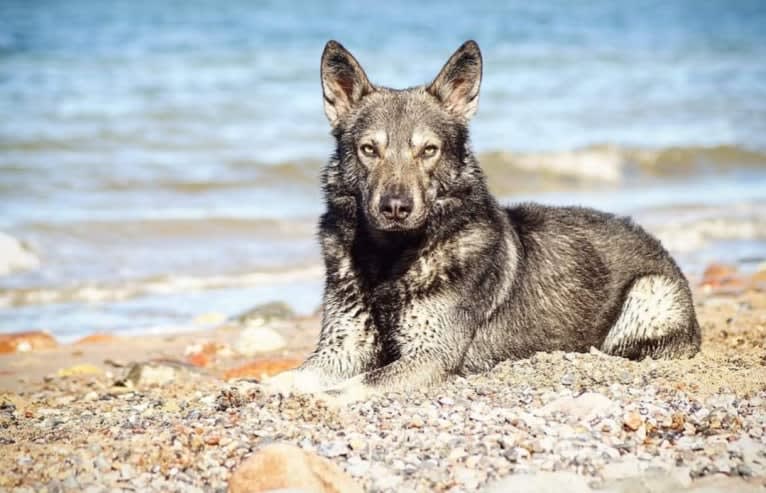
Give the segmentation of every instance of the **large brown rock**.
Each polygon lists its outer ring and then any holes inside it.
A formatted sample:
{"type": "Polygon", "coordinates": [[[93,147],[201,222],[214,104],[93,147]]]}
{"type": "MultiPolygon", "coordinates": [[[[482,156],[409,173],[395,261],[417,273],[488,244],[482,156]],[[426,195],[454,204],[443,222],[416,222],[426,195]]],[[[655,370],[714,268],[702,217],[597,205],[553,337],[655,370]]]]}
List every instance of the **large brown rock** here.
{"type": "Polygon", "coordinates": [[[117,342],[119,339],[112,334],[108,333],[94,333],[83,337],[72,344],[77,345],[105,344],[117,342]]]}
{"type": "Polygon", "coordinates": [[[239,466],[232,475],[229,482],[229,493],[254,493],[280,489],[291,489],[317,493],[362,493],[363,489],[349,476],[336,465],[324,458],[289,444],[272,444],[261,449],[239,466]]]}
{"type": "Polygon", "coordinates": [[[25,352],[42,349],[48,349],[56,347],[58,345],[55,339],[48,333],[41,331],[29,331],[7,334],[0,334],[0,354],[18,352],[25,352]]]}

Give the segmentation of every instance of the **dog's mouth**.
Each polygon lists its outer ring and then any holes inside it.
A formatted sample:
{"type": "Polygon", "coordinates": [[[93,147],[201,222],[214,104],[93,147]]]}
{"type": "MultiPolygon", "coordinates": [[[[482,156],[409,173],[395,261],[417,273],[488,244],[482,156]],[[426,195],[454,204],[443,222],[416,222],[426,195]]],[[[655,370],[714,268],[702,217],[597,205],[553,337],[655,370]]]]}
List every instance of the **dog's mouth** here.
{"type": "Polygon", "coordinates": [[[420,230],[423,224],[411,225],[400,222],[392,222],[384,225],[375,226],[377,230],[383,232],[412,232],[420,230]]]}
{"type": "Polygon", "coordinates": [[[376,214],[371,214],[368,210],[367,217],[369,226],[376,231],[380,233],[416,233],[422,230],[426,222],[426,214],[419,217],[409,218],[405,220],[394,220],[383,217],[376,214]]]}

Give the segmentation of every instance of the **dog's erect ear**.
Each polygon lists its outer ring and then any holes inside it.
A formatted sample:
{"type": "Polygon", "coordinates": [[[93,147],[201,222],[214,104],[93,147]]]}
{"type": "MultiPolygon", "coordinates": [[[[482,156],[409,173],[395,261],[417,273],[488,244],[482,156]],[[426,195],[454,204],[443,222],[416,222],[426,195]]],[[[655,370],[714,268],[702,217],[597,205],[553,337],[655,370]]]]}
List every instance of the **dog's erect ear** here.
{"type": "Polygon", "coordinates": [[[471,118],[478,108],[479,93],[482,74],[482,57],[478,44],[471,40],[464,43],[449,59],[433,82],[427,87],[427,91],[440,100],[447,110],[467,120],[471,118]]]}
{"type": "Polygon", "coordinates": [[[336,126],[339,120],[353,108],[362,98],[375,90],[374,86],[370,83],[363,69],[354,57],[338,42],[331,40],[326,45],[322,55],[321,66],[321,75],[325,112],[332,126],[336,126]]]}

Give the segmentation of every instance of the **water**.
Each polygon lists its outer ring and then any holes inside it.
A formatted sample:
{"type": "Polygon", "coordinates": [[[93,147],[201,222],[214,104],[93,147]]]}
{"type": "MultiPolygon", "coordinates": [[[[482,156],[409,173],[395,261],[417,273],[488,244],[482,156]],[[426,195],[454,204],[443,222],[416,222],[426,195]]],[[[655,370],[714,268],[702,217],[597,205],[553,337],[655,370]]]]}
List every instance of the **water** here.
{"type": "Polygon", "coordinates": [[[321,51],[327,39],[338,39],[356,55],[374,82],[399,87],[428,82],[462,41],[474,37],[482,47],[485,63],[480,110],[472,125],[474,145],[489,173],[491,186],[505,202],[531,199],[554,203],[578,203],[633,214],[661,237],[691,274],[713,259],[753,266],[766,250],[766,5],[759,1],[572,2],[407,2],[392,0],[379,5],[348,1],[332,2],[98,2],[94,0],[55,2],[3,0],[0,4],[0,230],[28,243],[41,261],[41,268],[0,277],[0,331],[45,327],[65,339],[93,330],[163,330],[184,325],[206,310],[233,314],[263,300],[286,299],[303,313],[317,308],[321,291],[321,265],[313,227],[322,208],[317,176],[332,146],[321,102],[318,68],[321,51]]]}

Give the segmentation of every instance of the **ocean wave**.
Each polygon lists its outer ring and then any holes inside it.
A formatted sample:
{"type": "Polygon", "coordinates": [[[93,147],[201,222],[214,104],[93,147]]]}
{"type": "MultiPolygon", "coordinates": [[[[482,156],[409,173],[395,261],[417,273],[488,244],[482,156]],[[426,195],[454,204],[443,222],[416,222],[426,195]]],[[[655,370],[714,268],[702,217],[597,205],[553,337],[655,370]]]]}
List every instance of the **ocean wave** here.
{"type": "Polygon", "coordinates": [[[169,275],[133,280],[114,282],[84,282],[67,286],[47,287],[33,287],[18,289],[8,289],[0,288],[0,307],[16,307],[57,303],[100,303],[120,301],[148,295],[164,295],[222,289],[255,287],[270,284],[310,280],[319,278],[324,271],[320,265],[306,265],[282,270],[268,270],[243,273],[202,276],[169,275]]]}
{"type": "Polygon", "coordinates": [[[668,221],[662,224],[650,228],[668,250],[677,253],[685,253],[699,250],[716,241],[737,240],[766,240],[766,218],[763,214],[755,214],[740,216],[726,216],[712,217],[681,221],[668,221]]]}
{"type": "Polygon", "coordinates": [[[289,161],[273,164],[247,160],[233,160],[228,163],[225,170],[218,173],[222,178],[201,180],[197,179],[187,179],[180,176],[176,178],[117,179],[111,178],[102,183],[104,189],[118,191],[151,190],[167,190],[178,193],[189,195],[240,189],[248,189],[269,188],[285,184],[314,187],[318,185],[321,163],[315,160],[295,161],[289,161]]]}
{"type": "Polygon", "coordinates": [[[7,234],[0,232],[0,276],[23,271],[33,270],[39,268],[40,264],[40,260],[30,247],[23,242],[7,234]]]}
{"type": "MultiPolygon", "coordinates": [[[[682,177],[702,173],[713,174],[736,169],[766,168],[766,153],[734,145],[651,148],[632,147],[603,144],[571,150],[536,152],[492,151],[478,153],[478,159],[487,176],[489,184],[498,192],[506,192],[521,188],[543,189],[552,185],[573,186],[598,183],[618,185],[647,178],[666,177],[682,177]]],[[[315,159],[292,160],[274,163],[245,159],[228,159],[217,157],[222,162],[203,179],[193,178],[181,172],[159,177],[151,173],[132,176],[107,176],[93,185],[106,191],[139,192],[160,190],[185,195],[194,195],[212,193],[226,193],[231,190],[261,190],[279,187],[294,187],[300,190],[318,188],[322,161],[315,159]]],[[[24,169],[16,170],[10,165],[5,165],[0,171],[25,173],[24,169]]],[[[89,180],[94,176],[87,171],[89,180]]]]}
{"type": "Polygon", "coordinates": [[[168,238],[201,239],[201,240],[239,235],[256,235],[261,240],[277,238],[303,238],[313,235],[316,229],[316,219],[312,217],[303,219],[280,219],[203,216],[184,218],[163,218],[151,219],[117,218],[113,220],[93,220],[38,222],[27,224],[26,229],[33,232],[95,240],[99,238],[137,238],[146,240],[168,238]]]}
{"type": "Polygon", "coordinates": [[[654,149],[623,147],[611,145],[597,145],[576,150],[534,153],[517,153],[502,151],[480,154],[480,162],[487,173],[490,184],[514,179],[514,172],[539,173],[554,178],[567,178],[577,181],[620,184],[630,177],[639,177],[686,175],[702,172],[714,173],[730,169],[759,167],[766,168],[766,153],[735,146],[701,147],[697,146],[654,149]]]}

